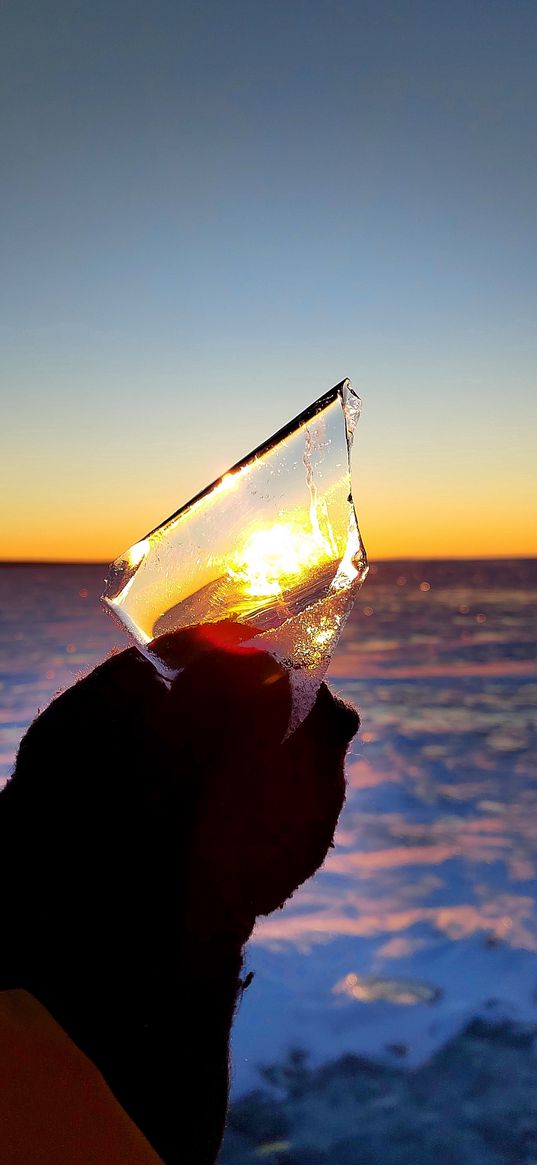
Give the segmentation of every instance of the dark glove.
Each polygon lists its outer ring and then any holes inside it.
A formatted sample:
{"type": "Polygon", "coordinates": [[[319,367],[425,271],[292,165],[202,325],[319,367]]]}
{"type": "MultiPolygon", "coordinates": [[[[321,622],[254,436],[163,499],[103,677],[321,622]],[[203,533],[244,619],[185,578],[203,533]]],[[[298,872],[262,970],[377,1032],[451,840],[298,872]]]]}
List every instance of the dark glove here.
{"type": "Polygon", "coordinates": [[[29,989],[100,1068],[115,1094],[166,1162],[207,1163],[215,1159],[221,1135],[227,1096],[228,1035],[240,981],[241,951],[258,915],[275,910],[323,862],[344,798],[343,759],[358,725],[357,714],[321,687],[314,708],[301,726],[285,740],[291,701],[288,675],[267,654],[244,648],[228,624],[223,631],[199,628],[167,637],[155,645],[184,669],[167,685],[135,648],[116,655],[54,701],[32,725],[21,744],[14,777],[0,799],[0,853],[7,896],[0,967],[1,985],[29,989]]]}

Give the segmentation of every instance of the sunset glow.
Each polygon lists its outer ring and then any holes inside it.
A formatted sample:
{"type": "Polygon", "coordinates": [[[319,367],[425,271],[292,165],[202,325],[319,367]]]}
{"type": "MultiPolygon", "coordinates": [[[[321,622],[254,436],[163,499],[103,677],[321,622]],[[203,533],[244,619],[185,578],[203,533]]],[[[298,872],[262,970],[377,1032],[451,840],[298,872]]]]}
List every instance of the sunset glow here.
{"type": "MultiPolygon", "coordinates": [[[[401,14],[381,21],[362,5],[318,6],[311,21],[297,9],[283,31],[278,6],[247,7],[247,20],[230,20],[225,6],[212,10],[209,36],[196,6],[163,5],[150,26],[133,12],[127,40],[115,5],[104,7],[98,19],[85,7],[25,20],[13,8],[13,50],[5,48],[4,82],[14,94],[24,76],[25,96],[6,109],[4,164],[7,186],[0,230],[4,236],[0,445],[0,559],[110,561],[346,375],[365,402],[354,445],[355,500],[368,557],[525,556],[537,555],[535,278],[533,140],[534,69],[525,29],[526,7],[490,11],[484,40],[478,13],[451,14],[425,6],[401,52],[395,52],[401,14]],[[454,89],[449,101],[439,78],[452,76],[454,89]]],[[[224,477],[222,491],[237,485],[224,477]]]]}
{"type": "MultiPolygon", "coordinates": [[[[356,443],[355,460],[361,471],[356,474],[355,494],[363,535],[370,560],[388,557],[489,557],[532,556],[537,554],[537,511],[527,473],[514,471],[507,488],[496,494],[493,479],[475,481],[469,472],[459,484],[458,495],[424,490],[410,468],[405,482],[398,482],[388,463],[384,472],[372,463],[371,451],[365,448],[367,413],[356,443]]],[[[0,558],[10,560],[109,561],[143,529],[150,529],[201,485],[199,475],[173,489],[169,474],[155,472],[156,480],[143,491],[130,473],[105,500],[100,475],[89,467],[67,494],[59,470],[52,465],[47,478],[38,480],[37,470],[29,460],[26,478],[21,471],[20,458],[15,466],[12,451],[6,451],[15,471],[10,475],[4,458],[3,469],[10,494],[3,493],[2,525],[0,531],[0,558]]],[[[288,536],[277,554],[290,552],[288,536]]],[[[250,548],[257,553],[261,550],[257,542],[250,548]]],[[[207,481],[215,470],[207,466],[207,481]]],[[[375,434],[375,446],[381,437],[375,434]]]]}

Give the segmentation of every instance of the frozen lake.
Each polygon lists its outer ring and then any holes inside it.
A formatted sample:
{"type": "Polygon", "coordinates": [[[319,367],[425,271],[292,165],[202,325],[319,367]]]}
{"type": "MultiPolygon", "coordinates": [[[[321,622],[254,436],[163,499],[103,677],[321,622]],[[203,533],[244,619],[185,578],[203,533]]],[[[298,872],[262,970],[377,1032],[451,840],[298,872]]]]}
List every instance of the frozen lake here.
{"type": "MultiPolygon", "coordinates": [[[[336,839],[323,870],[297,893],[285,909],[259,924],[249,948],[248,967],[256,976],[240,1007],[234,1033],[233,1088],[236,1096],[257,1085],[259,1065],[281,1060],[293,1046],[306,1049],[314,1066],[350,1051],[386,1064],[420,1065],[475,1014],[504,1015],[536,1022],[537,956],[537,665],[536,661],[537,561],[393,563],[373,564],[331,668],[331,686],[358,704],[363,724],[348,765],[348,795],[336,839]]],[[[0,778],[10,772],[18,740],[38,709],[127,638],[98,604],[104,570],[101,566],[0,566],[0,778]]]]}

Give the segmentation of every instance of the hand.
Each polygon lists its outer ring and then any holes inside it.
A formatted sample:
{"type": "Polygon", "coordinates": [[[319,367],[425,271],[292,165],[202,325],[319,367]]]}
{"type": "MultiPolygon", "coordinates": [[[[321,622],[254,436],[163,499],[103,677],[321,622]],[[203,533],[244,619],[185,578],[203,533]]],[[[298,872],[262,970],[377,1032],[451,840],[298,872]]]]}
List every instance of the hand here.
{"type": "Polygon", "coordinates": [[[166,659],[188,658],[194,644],[194,657],[174,682],[164,706],[160,730],[168,742],[175,772],[181,758],[177,751],[177,722],[182,723],[181,751],[188,750],[196,801],[189,841],[187,915],[189,930],[202,939],[231,933],[246,941],[257,916],[278,908],[323,861],[332,839],[344,797],[343,762],[348,743],[358,727],[357,712],[332,696],[325,684],[321,686],[313,714],[286,740],[291,711],[290,675],[268,654],[241,646],[244,627],[226,623],[183,632],[160,639],[155,650],[166,659]]]}
{"type": "Polygon", "coordinates": [[[170,687],[135,648],[115,656],[55,701],[32,725],[21,746],[15,776],[0,800],[2,855],[13,888],[6,920],[11,944],[2,961],[4,986],[24,986],[39,999],[100,1068],[121,1101],[166,1161],[210,1162],[218,1147],[227,1090],[227,1039],[239,978],[242,947],[258,914],[274,910],[323,862],[344,797],[343,756],[358,723],[356,713],[334,699],[323,684],[310,716],[289,739],[284,739],[290,711],[289,679],[268,655],[217,638],[216,644],[202,627],[158,642],[155,646],[185,666],[170,687]],[[178,1094],[178,1074],[183,1063],[190,1074],[191,1092],[178,1094]]]}

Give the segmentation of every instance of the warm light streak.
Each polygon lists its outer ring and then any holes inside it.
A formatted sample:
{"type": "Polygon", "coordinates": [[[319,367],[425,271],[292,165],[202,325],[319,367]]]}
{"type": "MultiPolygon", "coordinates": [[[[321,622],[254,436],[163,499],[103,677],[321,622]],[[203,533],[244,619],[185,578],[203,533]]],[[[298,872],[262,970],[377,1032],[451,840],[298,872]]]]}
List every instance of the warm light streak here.
{"type": "MultiPolygon", "coordinates": [[[[147,554],[150,548],[150,540],[146,537],[130,547],[125,553],[124,560],[132,574],[120,593],[115,596],[114,601],[115,605],[119,606],[123,604],[133,586],[136,570],[147,554]]],[[[133,630],[135,628],[128,628],[133,630]]]]}
{"type": "MultiPolygon", "coordinates": [[[[247,464],[226,473],[211,488],[209,498],[213,500],[221,494],[236,488],[243,479],[251,471],[252,465],[247,464]]],[[[179,512],[166,526],[166,530],[173,530],[179,523],[183,522],[187,512],[189,516],[201,508],[207,505],[207,495],[204,493],[179,512]]],[[[163,536],[160,530],[158,536],[163,536]]]]}
{"type": "Polygon", "coordinates": [[[150,541],[146,538],[131,546],[126,553],[126,561],[131,568],[137,568],[147,553],[150,547],[150,541]]]}

